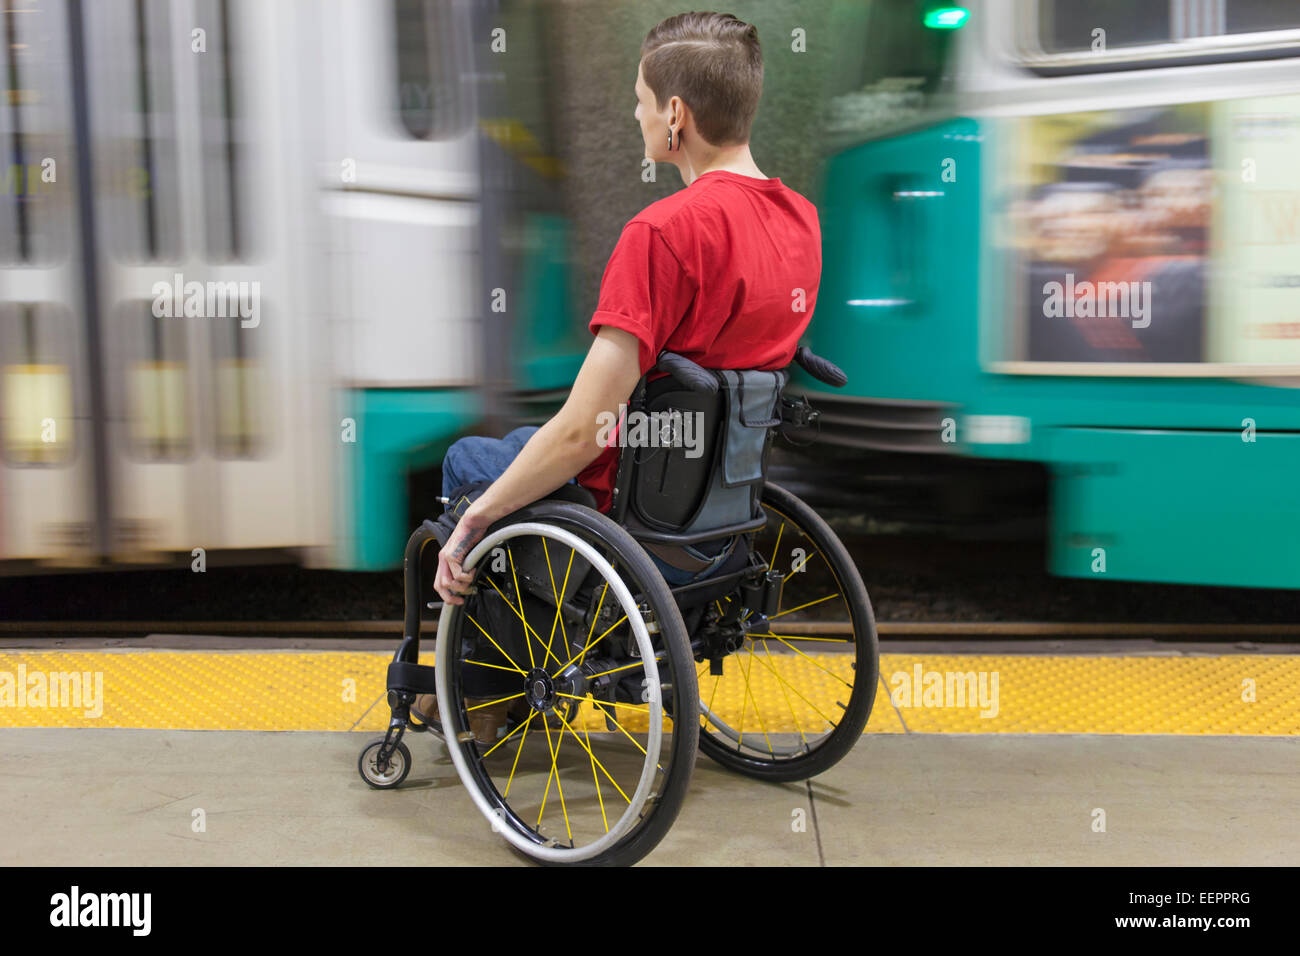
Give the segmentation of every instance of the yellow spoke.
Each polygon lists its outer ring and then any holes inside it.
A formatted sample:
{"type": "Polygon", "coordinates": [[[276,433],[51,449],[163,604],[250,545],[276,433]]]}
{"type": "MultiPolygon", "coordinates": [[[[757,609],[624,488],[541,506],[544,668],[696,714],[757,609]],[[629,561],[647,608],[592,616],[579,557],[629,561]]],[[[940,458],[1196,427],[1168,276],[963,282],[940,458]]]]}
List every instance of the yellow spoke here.
{"type": "Polygon", "coordinates": [[[566,728],[570,730],[574,737],[587,751],[592,760],[630,806],[631,801],[599,760],[595,757],[592,751],[577,735],[572,729],[568,722],[563,715],[556,711],[557,715],[566,728]]]}
{"type": "MultiPolygon", "coordinates": [[[[805,735],[798,721],[797,715],[787,692],[784,686],[779,685],[784,698],[791,713],[792,718],[800,737],[804,744],[806,750],[808,749],[807,740],[805,735]]],[[[766,641],[763,641],[763,646],[770,659],[771,653],[766,641]]]]}
{"type": "Polygon", "coordinates": [[[520,739],[515,760],[512,766],[505,790],[503,794],[503,799],[508,797],[509,790],[521,755],[523,745],[527,737],[527,727],[537,712],[533,710],[522,726],[523,734],[520,739]]]}
{"type": "MultiPolygon", "coordinates": [[[[822,554],[821,550],[817,549],[814,554],[815,555],[805,557],[800,567],[800,571],[806,571],[809,564],[814,557],[821,556],[822,554]]],[[[800,572],[796,572],[792,567],[792,570],[784,575],[782,579],[782,583],[792,575],[800,572]]]]}
{"type": "Polygon", "coordinates": [[[516,668],[507,667],[469,659],[465,659],[461,663],[503,670],[512,673],[521,672],[516,668]]]}
{"type": "MultiPolygon", "coordinates": [[[[760,725],[760,729],[768,747],[768,752],[772,753],[772,746],[759,710],[756,699],[753,694],[750,686],[748,670],[745,671],[746,685],[746,694],[753,704],[755,711],[755,715],[760,725]]],[[[753,643],[750,641],[750,666],[749,670],[752,670],[753,656],[753,643]]],[[[743,743],[743,728],[740,736],[743,743]]],[[[743,722],[744,712],[742,708],[742,728],[743,722]]]]}
{"type": "MultiPolygon", "coordinates": [[[[853,686],[850,682],[846,681],[838,674],[823,665],[810,656],[793,645],[789,644],[777,635],[772,636],[786,645],[793,651],[806,659],[811,663],[838,680],[851,690],[853,686]]],[[[766,640],[763,645],[766,647],[766,640]]]]}
{"type": "Polygon", "coordinates": [[[518,673],[526,676],[527,672],[522,669],[510,656],[476,620],[468,612],[466,615],[469,619],[479,630],[510,663],[518,673]]]}
{"type": "MultiPolygon", "coordinates": [[[[526,727],[528,720],[525,723],[518,726],[505,737],[492,746],[489,750],[482,754],[482,758],[486,758],[496,749],[502,745],[517,733],[526,727]]],[[[536,711],[530,713],[529,720],[531,720],[532,713],[536,711]]]]}
{"type": "MultiPolygon", "coordinates": [[[[607,702],[598,700],[591,698],[594,707],[602,712],[615,726],[619,730],[648,758],[648,752],[621,724],[613,714],[609,714],[604,711],[604,706],[607,702]]],[[[656,766],[662,773],[663,769],[662,766],[656,760],[656,766]]]]}
{"type": "Polygon", "coordinates": [[[503,702],[523,697],[526,695],[522,692],[511,696],[478,704],[471,707],[466,707],[467,711],[479,709],[503,702]]]}
{"type": "MultiPolygon", "coordinates": [[[[562,620],[561,609],[564,595],[567,589],[567,583],[576,551],[571,548],[570,558],[559,594],[556,598],[556,613],[546,647],[547,656],[553,658],[558,662],[558,658],[551,652],[556,625],[559,624],[565,648],[567,645],[567,634],[562,620]]],[[[555,588],[554,577],[549,557],[549,551],[544,537],[542,541],[553,594],[555,597],[555,588]]]]}
{"type": "MultiPolygon", "coordinates": [[[[721,675],[715,675],[714,683],[707,708],[710,715],[713,713],[713,702],[719,685],[721,681],[721,675]]],[[[714,721],[715,726],[718,726],[716,721],[714,721]]]]}
{"type": "Polygon", "coordinates": [[[591,639],[594,629],[596,623],[599,619],[600,613],[604,600],[609,588],[609,582],[606,581],[602,590],[601,594],[589,631],[587,641],[583,648],[579,656],[579,665],[586,651],[594,643],[591,639]]]}
{"type": "MultiPolygon", "coordinates": [[[[539,635],[532,629],[519,609],[516,609],[513,604],[496,583],[489,576],[488,581],[501,597],[510,609],[523,623],[526,629],[525,638],[525,643],[529,653],[530,661],[536,666],[533,660],[532,647],[528,640],[528,635],[532,634],[538,644],[544,647],[546,646],[541,640],[539,635]]],[[[520,673],[528,673],[520,669],[520,673]]],[[[522,593],[520,599],[522,606],[522,593]]]]}
{"type": "Polygon", "coordinates": [[[833,594],[786,610],[772,615],[769,620],[782,616],[786,614],[819,604],[825,601],[841,596],[841,592],[837,592],[833,594]]]}
{"type": "MultiPolygon", "coordinates": [[[[559,668],[555,674],[551,675],[554,678],[558,677],[569,665],[581,659],[585,654],[588,649],[603,638],[627,619],[627,615],[625,614],[600,635],[593,640],[589,640],[578,654],[573,656],[559,668]]],[[[594,630],[594,620],[592,629],[594,630]]]]}
{"type": "Polygon", "coordinates": [[[609,834],[609,829],[606,812],[603,802],[602,792],[599,782],[599,778],[597,774],[595,758],[590,749],[590,745],[589,732],[584,728],[583,732],[586,739],[586,748],[589,754],[594,781],[596,786],[599,804],[602,816],[602,821],[605,828],[605,832],[609,834]]]}
{"type": "MultiPolygon", "coordinates": [[[[555,747],[552,751],[552,771],[560,797],[567,836],[572,845],[573,838],[561,782],[559,777],[558,760],[558,752],[563,739],[563,731],[561,731],[555,747]]],[[[551,749],[550,731],[549,722],[544,719],[543,724],[547,739],[549,749],[551,749]]],[[[545,807],[546,797],[544,792],[541,811],[538,818],[538,827],[540,828],[542,816],[545,807]]],[[[547,793],[549,790],[550,776],[548,776],[547,793]]]]}
{"type": "Polygon", "coordinates": [[[836,726],[835,722],[826,717],[816,705],[801,693],[770,666],[760,658],[754,658],[761,664],[768,668],[780,682],[786,686],[798,696],[825,720],[829,724],[833,727],[836,726]]]}
{"type": "MultiPolygon", "coordinates": [[[[636,704],[614,701],[601,701],[602,704],[610,704],[614,706],[625,707],[639,710],[644,707],[648,712],[650,704],[636,704]]],[[[557,692],[557,696],[566,697],[576,700],[583,701],[590,700],[595,701],[595,697],[579,697],[575,695],[559,692],[557,692]]]]}
{"type": "MultiPolygon", "coordinates": [[[[506,550],[510,563],[512,577],[516,593],[519,597],[520,604],[520,608],[517,612],[524,623],[526,631],[525,638],[525,643],[528,650],[530,662],[530,666],[534,668],[537,666],[533,656],[531,644],[528,641],[528,634],[531,630],[522,612],[523,608],[523,595],[518,585],[517,575],[510,546],[507,542],[506,550]]],[[[501,593],[499,587],[497,592],[501,593]]],[[[538,640],[540,644],[540,636],[538,640]]]]}
{"type": "Polygon", "coordinates": [[[619,667],[595,674],[591,675],[589,679],[593,679],[597,677],[602,676],[637,667],[642,667],[644,666],[642,662],[638,661],[627,665],[623,665],[619,667]]]}
{"type": "Polygon", "coordinates": [[[786,523],[783,517],[773,549],[772,559],[769,563],[769,568],[774,570],[776,561],[776,556],[778,552],[781,538],[786,523]]]}
{"type": "Polygon", "coordinates": [[[787,635],[780,635],[770,632],[751,632],[747,635],[752,638],[757,637],[766,637],[777,638],[786,640],[805,641],[826,642],[843,644],[848,643],[851,638],[828,637],[824,638],[803,636],[787,635]]]}

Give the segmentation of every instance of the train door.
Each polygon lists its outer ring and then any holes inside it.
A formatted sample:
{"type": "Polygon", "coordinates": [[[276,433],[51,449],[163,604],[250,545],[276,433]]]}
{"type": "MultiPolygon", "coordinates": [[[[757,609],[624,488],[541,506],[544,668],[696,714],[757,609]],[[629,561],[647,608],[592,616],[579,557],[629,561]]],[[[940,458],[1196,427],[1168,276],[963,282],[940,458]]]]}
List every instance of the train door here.
{"type": "Polygon", "coordinates": [[[0,104],[0,142],[4,142],[0,213],[0,560],[84,561],[93,549],[95,470],[94,437],[95,407],[83,325],[82,268],[78,239],[77,178],[72,147],[74,127],[68,25],[65,4],[21,4],[8,0],[0,5],[0,76],[7,94],[0,104]]]}
{"type": "Polygon", "coordinates": [[[320,459],[327,381],[314,388],[311,377],[327,365],[309,331],[320,318],[315,280],[308,267],[322,250],[313,248],[309,126],[295,99],[318,60],[297,30],[296,6],[220,0],[101,0],[84,6],[91,152],[97,171],[94,197],[106,407],[106,468],[112,516],[111,550],[120,558],[151,558],[159,552],[255,551],[326,544],[329,464],[320,459]]]}

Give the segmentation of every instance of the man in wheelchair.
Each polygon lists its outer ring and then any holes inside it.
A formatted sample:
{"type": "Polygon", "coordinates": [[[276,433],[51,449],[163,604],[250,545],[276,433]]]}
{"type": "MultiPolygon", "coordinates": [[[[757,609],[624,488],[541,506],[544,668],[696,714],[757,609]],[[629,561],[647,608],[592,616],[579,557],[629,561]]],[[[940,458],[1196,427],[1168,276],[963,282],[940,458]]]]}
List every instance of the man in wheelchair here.
{"type": "MultiPolygon", "coordinates": [[[[455,442],[445,457],[443,491],[449,499],[466,484],[491,482],[460,516],[454,532],[440,552],[435,587],[445,603],[460,604],[472,578],[461,566],[468,552],[492,523],[572,482],[589,493],[599,511],[610,512],[620,450],[618,443],[598,444],[599,422],[620,411],[662,351],[676,353],[707,369],[772,370],[788,367],[814,311],[821,265],[819,220],[813,204],[777,179],[764,176],[750,153],[749,134],[761,92],[763,68],[756,30],[731,16],[716,14],[686,14],[664,21],[646,38],[635,87],[645,158],[677,167],[686,188],[647,206],[626,225],[603,274],[597,309],[588,326],[596,337],[562,409],[541,428],[517,429],[502,439],[471,437],[455,442]]],[[[669,584],[684,584],[715,572],[735,553],[735,536],[648,549],[669,584]]]]}
{"type": "Polygon", "coordinates": [[[590,328],[595,337],[565,405],[541,428],[517,429],[501,439],[469,437],[452,444],[442,466],[447,513],[415,530],[406,546],[406,631],[388,672],[389,732],[362,750],[357,769],[372,788],[397,787],[411,767],[405,731],[436,731],[477,807],[516,850],[546,863],[629,863],[641,858],[662,838],[682,805],[698,751],[737,772],[769,781],[805,780],[841,760],[864,731],[878,683],[878,649],[870,601],[851,557],[829,527],[802,500],[765,479],[773,431],[810,424],[809,408],[782,395],[792,360],[823,383],[843,385],[843,373],[797,345],[815,308],[821,265],[819,225],[814,205],[756,167],[747,143],[761,88],[762,62],[755,28],[729,15],[690,12],[653,27],[645,41],[635,86],[645,157],[676,166],[686,187],[648,206],[626,225],[607,265],[590,328]],[[442,600],[433,668],[420,663],[421,554],[434,539],[441,545],[434,586],[442,600]]]}

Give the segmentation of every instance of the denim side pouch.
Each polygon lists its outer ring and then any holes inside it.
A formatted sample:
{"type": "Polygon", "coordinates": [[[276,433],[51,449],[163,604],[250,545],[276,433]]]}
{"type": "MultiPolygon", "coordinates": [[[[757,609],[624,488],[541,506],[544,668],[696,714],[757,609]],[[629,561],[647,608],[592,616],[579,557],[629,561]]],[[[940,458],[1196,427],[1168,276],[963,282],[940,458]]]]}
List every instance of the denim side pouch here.
{"type": "Polygon", "coordinates": [[[786,379],[784,371],[737,370],[720,370],[728,394],[721,481],[722,488],[733,488],[763,482],[765,453],[770,429],[780,424],[779,401],[786,379]]]}

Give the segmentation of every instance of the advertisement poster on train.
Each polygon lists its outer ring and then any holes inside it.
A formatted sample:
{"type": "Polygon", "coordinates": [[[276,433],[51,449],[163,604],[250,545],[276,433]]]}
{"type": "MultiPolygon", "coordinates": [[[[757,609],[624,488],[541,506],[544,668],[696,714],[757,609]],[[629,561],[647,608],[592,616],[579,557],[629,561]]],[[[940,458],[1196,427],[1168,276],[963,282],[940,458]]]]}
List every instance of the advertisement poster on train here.
{"type": "Polygon", "coordinates": [[[1038,116],[1016,122],[1010,133],[1013,155],[1005,241],[1013,253],[1019,336],[1011,357],[1032,362],[1099,363],[1204,363],[1243,366],[1300,366],[1300,184],[1295,181],[1295,158],[1300,150],[1300,96],[1284,96],[1038,116]]]}
{"type": "Polygon", "coordinates": [[[1206,361],[1207,270],[1214,173],[1211,166],[1210,111],[1206,103],[1117,111],[1095,111],[1028,118],[1019,131],[1009,225],[1017,257],[1024,332],[1021,358],[1038,362],[1113,363],[1194,363],[1206,361]]]}

